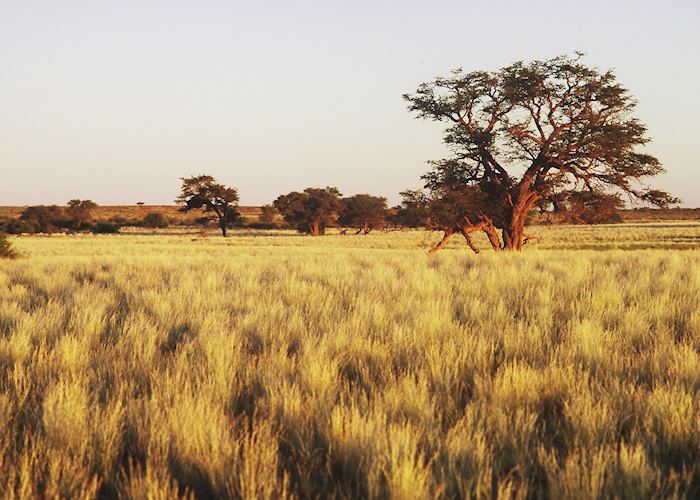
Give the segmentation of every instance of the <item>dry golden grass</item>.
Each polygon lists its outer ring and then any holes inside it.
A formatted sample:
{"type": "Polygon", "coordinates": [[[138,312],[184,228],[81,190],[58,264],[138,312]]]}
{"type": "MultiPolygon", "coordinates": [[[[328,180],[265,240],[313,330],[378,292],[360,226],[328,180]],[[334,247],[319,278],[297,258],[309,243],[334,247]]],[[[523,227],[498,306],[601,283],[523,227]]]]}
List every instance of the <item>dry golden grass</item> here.
{"type": "Polygon", "coordinates": [[[687,224],[541,229],[543,240],[519,255],[472,254],[456,239],[447,250],[428,260],[424,252],[437,235],[419,232],[313,238],[284,233],[237,233],[229,239],[178,234],[152,235],[21,237],[11,240],[26,258],[0,262],[0,497],[171,498],[178,496],[249,498],[319,497],[426,498],[583,498],[698,497],[700,488],[700,225],[687,224]]]}

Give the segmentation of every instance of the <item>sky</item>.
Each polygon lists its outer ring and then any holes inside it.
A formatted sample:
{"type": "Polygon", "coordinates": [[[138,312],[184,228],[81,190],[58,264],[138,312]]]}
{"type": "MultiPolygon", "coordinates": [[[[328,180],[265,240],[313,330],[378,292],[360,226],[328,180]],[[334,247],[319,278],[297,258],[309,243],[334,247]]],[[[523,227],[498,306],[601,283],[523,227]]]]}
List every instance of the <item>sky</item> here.
{"type": "Polygon", "coordinates": [[[60,0],[0,0],[0,205],[61,204],[72,198],[89,198],[100,204],[171,204],[179,193],[180,177],[205,173],[239,189],[242,205],[268,204],[280,194],[313,186],[337,186],[343,194],[368,193],[385,196],[396,204],[400,190],[418,188],[428,160],[446,156],[440,124],[415,119],[407,110],[401,94],[414,91],[419,84],[460,66],[466,70],[496,70],[517,60],[543,59],[580,50],[587,54],[583,62],[614,71],[639,102],[636,115],[648,126],[652,141],[645,150],[661,159],[668,172],[651,183],[683,198],[685,206],[700,207],[700,28],[700,2],[694,0],[644,1],[368,1],[60,0]]]}

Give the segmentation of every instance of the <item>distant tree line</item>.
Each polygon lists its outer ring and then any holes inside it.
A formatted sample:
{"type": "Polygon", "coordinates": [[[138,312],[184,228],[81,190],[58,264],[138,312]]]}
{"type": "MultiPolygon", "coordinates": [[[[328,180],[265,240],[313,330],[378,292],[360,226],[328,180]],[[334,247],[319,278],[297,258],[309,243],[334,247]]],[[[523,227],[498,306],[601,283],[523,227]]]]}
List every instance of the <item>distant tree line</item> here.
{"type": "MultiPolygon", "coordinates": [[[[363,193],[344,198],[336,187],[311,187],[279,196],[271,204],[262,206],[260,218],[249,227],[269,228],[288,227],[316,237],[324,235],[328,227],[340,227],[342,233],[368,234],[375,230],[419,227],[444,233],[429,252],[436,252],[454,235],[461,235],[472,250],[479,253],[471,237],[482,231],[494,250],[519,250],[533,238],[525,228],[534,211],[574,224],[618,222],[624,197],[662,207],[681,201],[667,193],[647,186],[645,180],[664,172],[658,158],[638,150],[649,142],[644,125],[632,115],[637,103],[612,73],[583,65],[580,53],[527,63],[518,62],[497,71],[454,72],[448,77],[439,77],[418,87],[414,94],[404,94],[409,109],[419,117],[446,124],[443,141],[452,153],[448,158],[429,162],[431,169],[423,177],[424,189],[402,192],[402,204],[389,210],[386,198],[363,193]]],[[[210,174],[183,178],[178,202],[183,212],[202,210],[201,223],[215,222],[224,237],[229,228],[245,224],[239,210],[238,189],[220,184],[210,174]]],[[[50,232],[54,230],[116,232],[120,228],[118,222],[92,222],[92,211],[96,206],[91,200],[71,200],[66,207],[46,206],[28,207],[18,220],[4,222],[5,232],[50,232]]],[[[162,214],[149,213],[140,224],[152,228],[167,227],[168,221],[162,214]]]]}

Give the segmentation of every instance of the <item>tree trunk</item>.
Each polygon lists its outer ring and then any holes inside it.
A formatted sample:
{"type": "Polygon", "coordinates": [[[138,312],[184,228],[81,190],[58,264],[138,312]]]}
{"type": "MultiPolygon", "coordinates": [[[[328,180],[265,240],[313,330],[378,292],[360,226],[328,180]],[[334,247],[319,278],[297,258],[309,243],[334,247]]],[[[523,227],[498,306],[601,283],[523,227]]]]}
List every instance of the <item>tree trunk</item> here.
{"type": "Polygon", "coordinates": [[[514,204],[504,226],[502,231],[503,239],[503,249],[511,251],[520,251],[524,243],[524,231],[526,219],[529,212],[539,198],[536,193],[522,190],[514,204]]]}
{"type": "Polygon", "coordinates": [[[318,237],[319,235],[319,222],[317,222],[315,221],[310,224],[311,233],[313,237],[318,237]]]}
{"type": "Polygon", "coordinates": [[[438,242],[428,251],[428,255],[431,255],[435,253],[441,249],[448,241],[453,235],[453,233],[451,232],[445,231],[444,234],[443,238],[438,242]]]}
{"type": "Polygon", "coordinates": [[[227,230],[226,223],[225,219],[220,219],[219,225],[222,232],[222,236],[225,237],[227,237],[227,230]]]}

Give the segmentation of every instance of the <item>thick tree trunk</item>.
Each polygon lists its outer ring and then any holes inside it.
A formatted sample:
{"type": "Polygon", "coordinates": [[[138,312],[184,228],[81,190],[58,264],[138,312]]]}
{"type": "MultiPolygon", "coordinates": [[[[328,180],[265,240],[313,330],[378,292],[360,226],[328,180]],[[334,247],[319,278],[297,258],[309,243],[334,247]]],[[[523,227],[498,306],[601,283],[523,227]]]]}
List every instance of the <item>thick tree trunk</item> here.
{"type": "Polygon", "coordinates": [[[225,237],[227,237],[227,232],[226,221],[222,219],[219,224],[222,232],[222,236],[225,237]]]}
{"type": "Polygon", "coordinates": [[[438,242],[428,251],[428,255],[431,255],[443,248],[443,247],[449,240],[453,235],[453,233],[451,232],[445,231],[444,234],[443,238],[438,242]]]}
{"type": "Polygon", "coordinates": [[[524,237],[525,235],[524,231],[526,219],[529,212],[539,198],[536,193],[524,190],[521,190],[513,206],[504,226],[502,231],[503,239],[503,249],[511,251],[520,251],[525,241],[524,237]]]}

